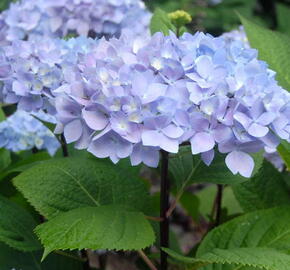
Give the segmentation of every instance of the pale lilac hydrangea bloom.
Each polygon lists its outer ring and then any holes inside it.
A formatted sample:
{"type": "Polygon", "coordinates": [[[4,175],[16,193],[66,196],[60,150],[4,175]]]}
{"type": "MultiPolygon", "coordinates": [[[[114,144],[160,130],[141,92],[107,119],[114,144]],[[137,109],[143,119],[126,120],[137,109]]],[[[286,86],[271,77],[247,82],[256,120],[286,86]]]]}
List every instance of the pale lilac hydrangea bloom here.
{"type": "Polygon", "coordinates": [[[177,153],[181,143],[190,141],[193,154],[200,154],[205,163],[209,165],[214,157],[215,150],[226,154],[225,163],[234,174],[239,173],[246,177],[250,177],[254,167],[254,161],[249,153],[256,152],[266,147],[275,149],[281,138],[289,141],[290,127],[290,94],[279,86],[275,79],[275,73],[268,68],[266,63],[257,59],[257,51],[246,47],[239,41],[230,42],[222,37],[217,38],[201,33],[193,35],[187,33],[178,39],[172,32],[168,38],[157,32],[147,43],[123,34],[120,39],[100,40],[91,52],[80,55],[77,63],[71,71],[70,78],[55,91],[59,93],[55,101],[58,123],[56,132],[63,132],[68,142],[75,142],[77,148],[86,148],[96,156],[102,158],[109,157],[114,163],[123,158],[130,157],[132,164],[136,165],[142,162],[153,167],[157,166],[159,159],[158,151],[162,149],[171,153],[177,153]]]}
{"type": "MultiPolygon", "coordinates": [[[[243,26],[240,26],[239,29],[236,29],[229,32],[224,33],[222,36],[224,38],[229,42],[238,41],[243,43],[246,48],[250,48],[250,45],[243,26]]],[[[284,162],[278,152],[276,148],[273,148],[265,147],[265,150],[264,157],[271,163],[280,171],[282,171],[285,165],[284,162]]]]}
{"type": "MultiPolygon", "coordinates": [[[[0,148],[5,148],[14,152],[17,152],[27,150],[34,148],[41,150],[47,150],[50,155],[54,155],[60,146],[60,144],[53,133],[38,120],[25,111],[18,110],[14,114],[10,116],[5,120],[0,123],[0,148]]],[[[40,111],[34,115],[48,122],[55,123],[54,117],[48,115],[40,111]]]]}
{"type": "Polygon", "coordinates": [[[149,35],[149,25],[151,16],[150,12],[146,10],[144,3],[140,0],[45,0],[22,0],[15,3],[11,3],[10,7],[0,15],[0,43],[17,40],[30,39],[36,36],[46,36],[54,38],[58,37],[61,38],[69,34],[98,37],[103,36],[119,36],[122,30],[130,29],[136,35],[149,35]]]}
{"type": "Polygon", "coordinates": [[[0,101],[10,104],[17,103],[19,109],[27,111],[37,111],[42,108],[53,114],[54,110],[53,98],[56,93],[52,91],[63,84],[64,80],[68,80],[71,73],[71,69],[76,63],[79,53],[83,53],[89,50],[90,46],[95,46],[96,42],[92,39],[81,37],[67,41],[58,39],[40,38],[30,41],[13,41],[11,45],[3,46],[0,52],[0,101]]]}

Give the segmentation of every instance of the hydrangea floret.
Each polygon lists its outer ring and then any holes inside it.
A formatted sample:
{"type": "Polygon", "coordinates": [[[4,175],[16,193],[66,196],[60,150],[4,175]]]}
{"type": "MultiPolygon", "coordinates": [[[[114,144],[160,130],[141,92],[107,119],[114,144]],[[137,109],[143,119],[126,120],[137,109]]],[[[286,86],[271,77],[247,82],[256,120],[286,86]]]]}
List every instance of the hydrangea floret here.
{"type": "Polygon", "coordinates": [[[140,42],[123,34],[120,39],[100,40],[93,51],[80,56],[71,74],[71,79],[55,91],[62,93],[56,97],[55,103],[58,121],[57,132],[64,132],[67,142],[76,142],[77,148],[86,148],[97,157],[103,158],[108,157],[114,162],[129,156],[133,165],[143,162],[149,166],[157,167],[159,159],[159,150],[162,149],[170,153],[177,153],[181,144],[190,141],[192,154],[200,154],[204,162],[208,165],[212,162],[216,151],[226,154],[225,163],[234,174],[239,173],[246,177],[250,177],[254,167],[254,161],[250,154],[266,147],[275,148],[281,138],[289,141],[290,127],[290,94],[278,85],[273,71],[269,69],[266,63],[257,59],[257,50],[246,48],[242,42],[235,41],[231,42],[222,37],[217,38],[201,33],[193,35],[187,33],[178,39],[172,32],[169,37],[157,32],[148,42],[140,42]]]}

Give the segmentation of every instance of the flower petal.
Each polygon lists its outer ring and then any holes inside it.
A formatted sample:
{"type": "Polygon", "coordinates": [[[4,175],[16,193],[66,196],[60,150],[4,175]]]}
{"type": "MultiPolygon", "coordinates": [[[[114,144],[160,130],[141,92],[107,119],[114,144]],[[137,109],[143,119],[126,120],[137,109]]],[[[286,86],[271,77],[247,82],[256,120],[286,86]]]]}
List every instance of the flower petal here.
{"type": "Polygon", "coordinates": [[[200,133],[196,133],[190,141],[191,142],[191,146],[192,154],[196,154],[209,151],[210,150],[214,147],[215,143],[214,139],[212,135],[206,132],[198,132],[200,133]]]}
{"type": "Polygon", "coordinates": [[[244,152],[238,151],[234,151],[230,153],[226,157],[225,161],[227,166],[231,171],[234,175],[238,173],[243,176],[249,178],[251,175],[253,171],[254,167],[254,161],[252,157],[248,154],[244,152]]]}

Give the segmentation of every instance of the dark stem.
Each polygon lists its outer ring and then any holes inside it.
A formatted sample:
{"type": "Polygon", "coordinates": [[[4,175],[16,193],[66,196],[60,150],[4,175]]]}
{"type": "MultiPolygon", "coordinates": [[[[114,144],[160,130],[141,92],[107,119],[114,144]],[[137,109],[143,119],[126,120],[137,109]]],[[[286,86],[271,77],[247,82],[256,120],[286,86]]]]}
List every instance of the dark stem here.
{"type": "Polygon", "coordinates": [[[106,267],[107,255],[105,254],[101,254],[103,255],[99,255],[99,263],[100,269],[105,269],[106,267]]]}
{"type": "MultiPolygon", "coordinates": [[[[169,208],[170,182],[169,184],[168,175],[168,152],[161,150],[161,178],[160,199],[160,218],[161,216],[162,220],[160,223],[160,247],[169,247],[169,219],[167,216],[167,212],[169,208]]],[[[167,270],[168,263],[167,262],[167,253],[161,250],[160,265],[160,270],[167,270]]]]}
{"type": "Polygon", "coordinates": [[[31,150],[33,154],[35,154],[39,152],[39,150],[35,147],[34,146],[31,150]]]}
{"type": "Polygon", "coordinates": [[[84,249],[80,251],[81,255],[81,258],[84,260],[83,265],[83,270],[90,270],[90,266],[89,262],[88,255],[85,249],[84,249]]]}
{"type": "Polygon", "coordinates": [[[65,138],[63,134],[61,134],[60,137],[61,144],[63,155],[63,157],[68,157],[68,151],[66,142],[65,138]]]}
{"type": "Polygon", "coordinates": [[[216,213],[215,218],[214,227],[216,227],[220,224],[221,218],[222,202],[223,189],[223,185],[219,184],[217,186],[217,193],[215,201],[215,209],[216,213]]]}

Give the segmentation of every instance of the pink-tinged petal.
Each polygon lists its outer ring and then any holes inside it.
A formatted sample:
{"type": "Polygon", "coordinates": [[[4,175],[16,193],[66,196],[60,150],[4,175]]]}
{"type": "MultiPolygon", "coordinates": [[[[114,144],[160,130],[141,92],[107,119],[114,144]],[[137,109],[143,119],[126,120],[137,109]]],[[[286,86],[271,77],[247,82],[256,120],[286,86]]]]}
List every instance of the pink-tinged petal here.
{"type": "Polygon", "coordinates": [[[268,132],[266,136],[259,138],[266,146],[272,148],[276,149],[280,143],[280,139],[273,133],[272,132],[268,132]]]}
{"type": "Polygon", "coordinates": [[[54,32],[58,30],[62,24],[63,22],[62,23],[62,18],[60,17],[52,17],[49,21],[50,27],[52,32],[54,32]]]}
{"type": "Polygon", "coordinates": [[[183,129],[173,124],[171,124],[166,127],[162,129],[163,134],[164,134],[170,138],[177,139],[175,138],[180,138],[183,134],[184,133],[183,129]]]}
{"type": "Polygon", "coordinates": [[[234,140],[228,140],[230,141],[225,141],[221,143],[218,144],[218,148],[219,152],[224,153],[228,153],[234,151],[235,148],[236,150],[236,145],[234,140]]]}
{"type": "Polygon", "coordinates": [[[186,85],[188,90],[190,93],[190,100],[195,104],[199,104],[203,99],[203,94],[201,88],[195,83],[188,82],[186,85]]]}
{"type": "Polygon", "coordinates": [[[211,150],[210,150],[206,152],[201,153],[201,157],[204,163],[208,166],[211,164],[214,158],[215,153],[213,149],[211,150]]]}
{"type": "Polygon", "coordinates": [[[122,135],[122,137],[132,143],[139,143],[141,140],[141,131],[139,127],[137,126],[133,128],[132,129],[129,133],[128,133],[124,135],[122,135]]]}
{"type": "Polygon", "coordinates": [[[251,124],[248,130],[248,132],[251,136],[258,137],[258,138],[263,137],[269,132],[269,128],[267,127],[265,127],[256,123],[252,123],[254,124],[251,124]]]}
{"type": "Polygon", "coordinates": [[[288,123],[289,119],[283,115],[280,115],[282,116],[278,116],[280,117],[276,119],[273,123],[274,128],[278,130],[281,129],[283,129],[288,123]]]}
{"type": "Polygon", "coordinates": [[[89,31],[89,27],[88,23],[80,21],[79,20],[77,27],[77,31],[79,35],[87,36],[89,31]]]}
{"type": "Polygon", "coordinates": [[[214,83],[210,82],[212,81],[207,81],[204,79],[199,79],[201,80],[197,81],[198,85],[202,88],[205,89],[203,88],[208,88],[212,87],[214,83]]]}
{"type": "Polygon", "coordinates": [[[115,164],[119,162],[120,158],[118,158],[116,154],[112,153],[109,157],[111,161],[115,164]]]}
{"type": "Polygon", "coordinates": [[[92,130],[90,129],[85,125],[83,125],[83,131],[81,136],[78,141],[74,145],[76,149],[86,149],[89,145],[92,139],[91,134],[92,136],[92,130]]]}
{"type": "Polygon", "coordinates": [[[223,80],[226,76],[227,74],[227,70],[225,68],[221,67],[217,68],[215,68],[212,74],[210,74],[212,80],[219,80],[219,81],[223,80]]]}
{"type": "Polygon", "coordinates": [[[216,142],[219,143],[224,142],[222,141],[227,141],[233,137],[233,132],[231,128],[223,125],[218,125],[213,131],[213,135],[216,142]]]}
{"type": "Polygon", "coordinates": [[[142,159],[144,163],[145,164],[150,167],[156,168],[158,166],[159,160],[159,150],[157,148],[149,147],[143,147],[142,155],[142,159]]]}
{"type": "Polygon", "coordinates": [[[177,110],[175,114],[175,121],[178,125],[185,126],[189,126],[190,122],[189,115],[186,111],[181,110],[177,110]]]}
{"type": "Polygon", "coordinates": [[[160,143],[159,141],[160,148],[170,153],[178,153],[179,148],[179,144],[178,140],[169,138],[167,136],[163,135],[161,137],[160,143]]]}
{"type": "Polygon", "coordinates": [[[133,150],[130,156],[130,160],[132,165],[134,166],[139,165],[142,161],[142,148],[141,144],[136,144],[133,148],[133,150]]]}
{"type": "Polygon", "coordinates": [[[147,89],[148,83],[146,77],[142,73],[138,73],[134,75],[132,83],[132,91],[131,89],[132,94],[138,96],[142,96],[146,91],[146,87],[147,89]]]}
{"type": "Polygon", "coordinates": [[[23,96],[25,96],[29,91],[24,85],[17,81],[14,81],[12,85],[13,92],[18,95],[23,96]]]}
{"type": "Polygon", "coordinates": [[[215,143],[214,139],[212,135],[206,132],[201,132],[197,133],[191,138],[190,143],[191,141],[191,146],[192,154],[198,154],[204,152],[206,152],[214,148],[215,144],[215,143]]]}
{"type": "Polygon", "coordinates": [[[139,164],[142,162],[148,166],[151,167],[157,167],[159,162],[159,152],[158,148],[154,147],[151,147],[143,146],[140,144],[136,144],[134,147],[132,154],[130,156],[131,164],[134,166],[139,164]]]}
{"type": "Polygon", "coordinates": [[[268,125],[275,120],[276,116],[274,113],[268,112],[263,113],[259,118],[258,118],[256,122],[259,124],[261,124],[265,126],[268,125]]]}
{"type": "Polygon", "coordinates": [[[186,76],[187,77],[192,80],[195,81],[199,80],[202,78],[196,73],[187,73],[186,76]]]}
{"type": "Polygon", "coordinates": [[[87,150],[95,156],[99,158],[105,158],[110,156],[112,151],[110,145],[107,144],[106,141],[101,139],[96,141],[91,142],[87,150]]]}
{"type": "Polygon", "coordinates": [[[158,97],[163,96],[164,96],[165,93],[167,88],[167,85],[159,83],[153,83],[149,85],[146,92],[143,94],[142,99],[142,103],[144,104],[149,103],[157,99],[158,97]]]}
{"type": "Polygon", "coordinates": [[[265,109],[264,106],[263,102],[259,99],[257,100],[256,100],[252,106],[251,111],[250,109],[250,114],[253,119],[256,119],[261,116],[265,109]]]}
{"type": "Polygon", "coordinates": [[[254,167],[254,161],[252,157],[248,154],[243,152],[238,151],[234,151],[230,153],[229,153],[226,158],[225,161],[227,166],[231,171],[233,174],[237,174],[238,173],[243,176],[248,178],[251,177],[254,167]]]}
{"type": "Polygon", "coordinates": [[[83,109],[82,112],[83,117],[85,121],[90,128],[94,130],[100,130],[104,129],[107,125],[109,121],[107,117],[104,113],[97,111],[90,111],[83,109]]]}
{"type": "Polygon", "coordinates": [[[239,112],[236,112],[234,115],[234,119],[240,123],[245,129],[249,129],[248,128],[252,122],[252,119],[248,117],[248,116],[243,113],[239,112]]]}
{"type": "Polygon", "coordinates": [[[64,93],[70,94],[69,93],[71,92],[70,88],[71,89],[70,85],[68,84],[63,84],[63,85],[54,90],[51,91],[55,94],[64,93]]]}
{"type": "Polygon", "coordinates": [[[160,144],[161,138],[161,134],[154,130],[144,130],[142,133],[142,141],[144,146],[159,146],[160,144]]]}
{"type": "Polygon", "coordinates": [[[132,153],[133,147],[132,143],[126,141],[120,138],[120,140],[119,142],[116,146],[117,150],[116,148],[116,156],[119,158],[125,158],[127,157],[132,153]]]}
{"type": "Polygon", "coordinates": [[[199,75],[204,78],[208,78],[209,76],[213,74],[213,66],[211,58],[208,56],[201,56],[196,59],[196,69],[199,75]]]}
{"type": "Polygon", "coordinates": [[[67,143],[75,142],[76,141],[81,137],[83,128],[82,125],[83,127],[81,120],[77,119],[72,121],[66,125],[65,124],[64,131],[64,135],[67,143]]]}

